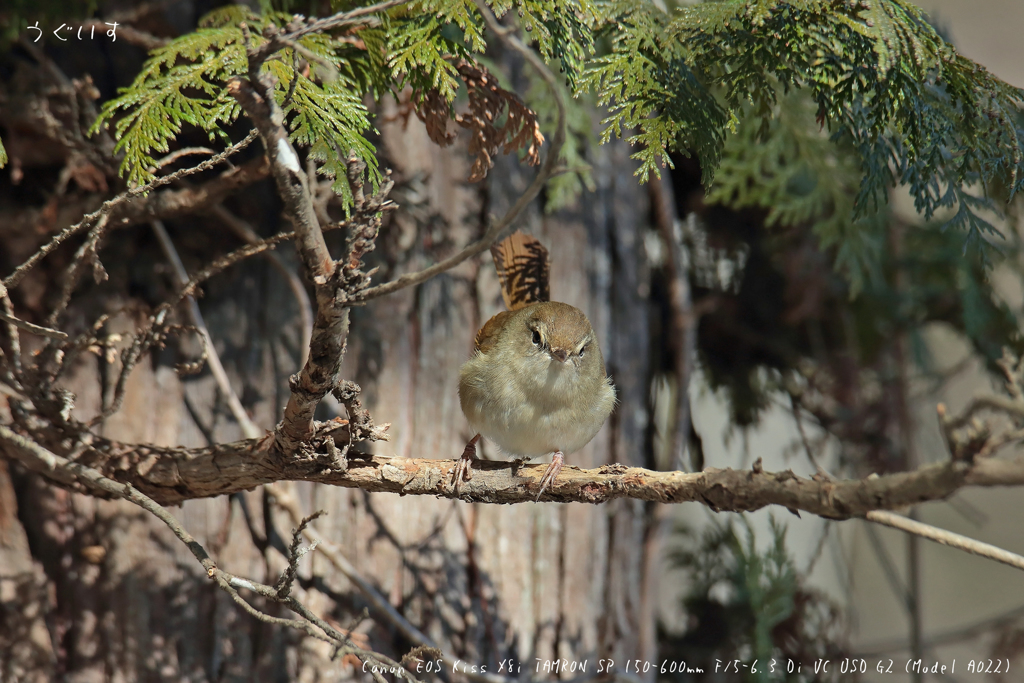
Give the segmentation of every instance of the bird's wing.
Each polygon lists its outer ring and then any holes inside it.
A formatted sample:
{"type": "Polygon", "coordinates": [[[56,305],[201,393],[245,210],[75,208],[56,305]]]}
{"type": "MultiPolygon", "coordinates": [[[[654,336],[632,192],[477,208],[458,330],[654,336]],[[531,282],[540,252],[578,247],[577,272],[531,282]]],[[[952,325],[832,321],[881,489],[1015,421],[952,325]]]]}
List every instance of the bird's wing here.
{"type": "Polygon", "coordinates": [[[475,349],[483,353],[489,352],[495,346],[503,321],[512,313],[508,311],[503,311],[498,313],[487,321],[484,325],[477,333],[474,342],[475,349]]]}
{"type": "MultiPolygon", "coordinates": [[[[549,277],[550,273],[550,265],[547,249],[535,238],[518,231],[490,249],[498,273],[502,294],[507,308],[512,312],[532,303],[550,301],[549,277]]],[[[487,328],[486,324],[480,334],[487,328]]]]}

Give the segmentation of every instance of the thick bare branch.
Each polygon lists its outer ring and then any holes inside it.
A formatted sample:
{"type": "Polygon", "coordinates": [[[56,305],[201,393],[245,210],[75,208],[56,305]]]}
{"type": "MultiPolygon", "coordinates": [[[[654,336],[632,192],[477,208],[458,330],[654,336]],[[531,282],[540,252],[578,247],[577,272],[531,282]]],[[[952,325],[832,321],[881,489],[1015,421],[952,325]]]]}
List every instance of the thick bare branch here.
{"type": "Polygon", "coordinates": [[[253,121],[263,141],[279,195],[284,203],[284,214],[295,228],[297,248],[307,273],[314,283],[316,295],[316,313],[310,343],[310,353],[300,372],[290,378],[289,387],[291,391],[282,422],[274,434],[277,447],[286,454],[294,454],[313,433],[313,414],[321,399],[338,385],[349,325],[349,305],[340,295],[339,268],[329,253],[316,213],[306,174],[302,171],[297,154],[288,139],[283,112],[273,98],[274,84],[268,74],[260,74],[260,67],[265,56],[260,51],[249,49],[249,79],[233,78],[227,88],[253,121]]]}
{"type": "Polygon", "coordinates": [[[278,192],[284,204],[284,214],[294,227],[297,236],[296,245],[309,274],[313,279],[325,281],[333,275],[335,267],[324,240],[314,208],[306,176],[302,171],[298,156],[288,139],[287,131],[284,126],[284,114],[273,98],[273,83],[269,74],[259,74],[257,65],[250,58],[250,80],[235,77],[229,81],[227,88],[255,125],[263,142],[278,192]]]}
{"type": "MultiPolygon", "coordinates": [[[[660,472],[611,464],[591,470],[567,466],[544,498],[548,501],[598,503],[621,497],[664,503],[700,502],[717,511],[750,511],[774,504],[836,520],[862,516],[873,510],[891,510],[926,501],[944,499],[964,486],[1024,486],[1024,456],[1013,459],[979,459],[972,463],[950,461],[924,466],[917,470],[853,480],[830,480],[799,477],[790,471],[772,473],[761,470],[708,469],[700,473],[660,472]]],[[[451,480],[457,460],[365,456],[349,452],[346,470],[331,467],[332,458],[325,447],[304,457],[283,457],[268,446],[268,439],[246,440],[199,449],[170,448],[125,444],[92,437],[92,444],[80,459],[108,476],[130,484],[163,504],[242,491],[279,480],[310,481],[369,491],[453,498],[451,480]]],[[[472,480],[462,483],[460,498],[465,501],[508,504],[534,501],[545,464],[481,461],[472,480]]],[[[343,421],[318,424],[318,434],[331,434],[335,440],[346,441],[348,425],[343,421]]]]}

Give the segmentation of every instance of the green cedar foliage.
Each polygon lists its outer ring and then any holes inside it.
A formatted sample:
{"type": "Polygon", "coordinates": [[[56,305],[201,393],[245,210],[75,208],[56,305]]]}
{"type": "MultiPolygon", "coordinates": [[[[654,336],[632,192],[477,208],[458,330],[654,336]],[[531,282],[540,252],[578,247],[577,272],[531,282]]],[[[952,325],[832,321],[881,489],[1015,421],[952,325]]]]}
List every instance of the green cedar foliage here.
{"type": "Polygon", "coordinates": [[[806,89],[815,103],[817,120],[832,133],[832,139],[855,147],[862,177],[854,206],[862,214],[886,201],[888,189],[897,183],[909,187],[918,209],[929,220],[938,209],[955,209],[951,224],[966,230],[971,245],[997,231],[976,212],[985,202],[965,191],[969,185],[1007,182],[1013,195],[1024,183],[1024,157],[1018,116],[1024,97],[1021,90],[1004,83],[945,43],[914,5],[900,0],[767,0],[708,2],[666,13],[652,3],[612,0],[600,4],[600,35],[606,36],[611,51],[591,65],[583,80],[610,109],[605,136],[628,134],[641,165],[638,172],[643,180],[669,160],[667,151],[693,151],[698,155],[708,187],[720,163],[728,131],[741,118],[754,116],[766,125],[775,114],[779,96],[794,88],[806,89]]]}
{"type": "MultiPolygon", "coordinates": [[[[483,20],[472,0],[415,0],[378,16],[379,23],[345,36],[311,35],[300,40],[302,48],[333,68],[328,75],[295,68],[306,55],[285,48],[262,66],[276,78],[275,96],[284,109],[292,142],[307,148],[325,176],[339,179],[334,188],[348,201],[343,162],[351,148],[368,163],[371,184],[380,179],[370,139],[371,115],[364,101],[365,95],[377,99],[411,86],[417,105],[432,91],[452,105],[462,83],[455,65],[458,59],[471,60],[486,49],[483,20]]],[[[121,171],[131,183],[142,184],[153,178],[156,156],[167,152],[184,125],[191,125],[227,142],[223,129],[243,112],[224,87],[230,78],[246,74],[248,67],[241,21],[246,23],[255,47],[265,42],[261,35],[268,26],[283,27],[292,16],[270,10],[260,16],[239,5],[217,10],[204,18],[198,30],[154,51],[134,83],[104,107],[94,129],[113,123],[117,140],[116,151],[123,154],[121,171]]],[[[544,59],[559,62],[569,84],[576,84],[591,45],[588,18],[593,16],[586,4],[556,0],[531,0],[517,4],[518,22],[529,31],[544,59]]],[[[497,2],[493,9],[502,16],[512,4],[497,2]]]]}
{"type": "MultiPolygon", "coordinates": [[[[906,361],[926,377],[940,374],[927,353],[926,332],[937,325],[955,332],[994,373],[1004,349],[1024,353],[1024,340],[1016,316],[993,286],[991,264],[998,261],[1019,272],[1020,243],[1007,240],[990,260],[983,251],[965,247],[962,232],[942,229],[936,221],[910,225],[898,219],[887,206],[873,208],[857,219],[851,210],[858,192],[858,156],[852,145],[831,143],[811,122],[814,106],[805,93],[794,92],[780,100],[775,118],[761,135],[755,119],[745,119],[725,146],[717,180],[687,234],[695,306],[711,296],[716,305],[701,319],[697,348],[706,382],[726,395],[736,425],[756,423],[762,410],[780,397],[791,393],[826,431],[839,438],[845,453],[872,464],[879,473],[894,466],[888,457],[898,451],[898,411],[886,403],[898,393],[899,376],[891,369],[906,361]],[[907,339],[909,356],[901,359],[893,340],[907,339]]],[[[691,184],[699,184],[699,170],[691,169],[691,184]]]]}
{"type": "MultiPolygon", "coordinates": [[[[763,135],[787,92],[797,88],[809,93],[817,123],[828,130],[832,141],[855,149],[858,191],[852,207],[861,218],[886,201],[890,186],[906,185],[927,220],[941,209],[953,209],[950,223],[967,231],[968,245],[980,245],[996,230],[978,213],[993,182],[1005,186],[1010,197],[1024,184],[1024,157],[1020,132],[1021,91],[997,79],[944,42],[913,4],[900,0],[760,0],[709,2],[666,11],[660,3],[627,0],[492,0],[494,12],[519,24],[546,60],[559,65],[570,93],[592,92],[608,112],[603,139],[624,134],[636,147],[642,181],[669,159],[667,152],[697,153],[709,188],[732,132],[763,135]],[[973,186],[982,189],[981,198],[967,190],[973,186]]],[[[355,149],[368,162],[372,181],[378,174],[370,141],[373,121],[365,103],[410,86],[417,105],[433,90],[451,105],[461,87],[455,61],[479,55],[487,48],[484,25],[473,0],[414,0],[377,16],[378,24],[338,35],[305,37],[301,45],[337,70],[331,75],[293,69],[299,62],[288,48],[264,65],[279,78],[275,96],[283,104],[291,85],[296,85],[286,107],[292,139],[323,164],[320,172],[337,178],[348,149],[355,149]]],[[[240,21],[246,21],[257,45],[267,25],[283,26],[291,16],[270,10],[260,16],[236,5],[213,12],[198,30],[156,50],[134,83],[105,106],[96,126],[114,125],[123,172],[132,184],[151,179],[155,158],[166,152],[184,125],[195,126],[215,138],[242,112],[225,91],[226,81],[247,69],[240,21]]],[[[858,283],[873,237],[854,222],[842,227],[848,207],[836,204],[818,226],[824,244],[841,244],[840,264],[858,283]]],[[[571,176],[552,192],[556,206],[582,182],[571,176]]],[[[566,158],[567,166],[579,167],[577,158],[566,158]]]]}
{"type": "Polygon", "coordinates": [[[755,116],[743,116],[736,135],[728,137],[714,184],[708,190],[707,201],[738,209],[755,208],[766,211],[764,224],[770,228],[809,225],[822,250],[835,249],[833,260],[835,268],[847,276],[852,297],[858,294],[869,277],[877,278],[880,253],[884,245],[886,227],[890,218],[887,212],[874,207],[858,214],[854,209],[862,175],[855,150],[846,142],[833,143],[815,122],[814,102],[801,91],[792,91],[779,99],[774,117],[767,130],[755,116]]]}
{"type": "MultiPolygon", "coordinates": [[[[292,17],[282,14],[258,16],[243,6],[232,6],[213,11],[202,20],[199,28],[154,51],[131,87],[122,90],[120,96],[105,103],[93,130],[115,121],[116,151],[124,154],[120,169],[131,183],[142,184],[152,179],[157,154],[166,153],[185,123],[207,132],[211,139],[221,138],[228,143],[223,128],[237,119],[242,109],[224,87],[231,77],[247,74],[248,66],[242,22],[247,24],[255,47],[266,41],[259,35],[270,23],[281,27],[292,17]]],[[[308,35],[299,42],[305,50],[338,69],[335,78],[314,80],[315,69],[307,75],[295,69],[294,51],[286,48],[262,67],[276,78],[275,98],[284,109],[292,141],[308,148],[310,156],[323,164],[319,172],[336,179],[335,190],[340,193],[348,192],[344,177],[344,152],[353,148],[366,160],[374,183],[380,176],[374,160],[374,150],[364,135],[370,127],[369,114],[352,79],[341,69],[330,36],[308,35]]]]}

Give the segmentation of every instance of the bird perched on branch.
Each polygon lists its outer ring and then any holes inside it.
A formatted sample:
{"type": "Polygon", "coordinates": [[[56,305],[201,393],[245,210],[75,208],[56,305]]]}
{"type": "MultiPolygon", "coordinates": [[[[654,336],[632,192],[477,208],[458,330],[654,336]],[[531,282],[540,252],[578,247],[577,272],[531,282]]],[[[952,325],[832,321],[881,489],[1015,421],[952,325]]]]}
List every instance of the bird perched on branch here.
{"type": "Polygon", "coordinates": [[[595,331],[584,313],[571,305],[550,301],[548,252],[538,240],[518,231],[491,249],[507,310],[494,315],[475,336],[475,353],[460,369],[459,396],[463,412],[476,435],[469,441],[454,472],[455,491],[463,479],[470,480],[477,442],[484,436],[513,458],[528,459],[552,453],[554,458],[541,479],[537,500],[560,473],[566,455],[578,451],[593,439],[615,406],[615,390],[607,374],[595,331]]]}

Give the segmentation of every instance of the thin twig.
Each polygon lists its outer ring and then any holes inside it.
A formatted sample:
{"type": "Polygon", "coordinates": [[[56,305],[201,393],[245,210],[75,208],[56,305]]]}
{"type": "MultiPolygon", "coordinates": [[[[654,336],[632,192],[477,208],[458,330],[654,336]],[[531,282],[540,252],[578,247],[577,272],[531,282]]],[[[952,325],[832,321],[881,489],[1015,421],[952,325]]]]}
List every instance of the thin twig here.
{"type": "Polygon", "coordinates": [[[55,454],[29,439],[0,424],[0,441],[17,450],[23,463],[35,470],[67,483],[76,480],[120,498],[124,498],[150,512],[167,525],[171,530],[192,553],[211,577],[217,568],[216,564],[206,551],[179,522],[175,517],[159,504],[129,484],[122,484],[106,477],[94,469],[69,460],[55,454]]]}
{"type": "MultiPolygon", "coordinates": [[[[234,417],[246,438],[259,438],[264,433],[249,417],[236,393],[231,386],[229,379],[217,353],[211,336],[195,298],[191,294],[188,298],[189,315],[193,323],[198,329],[206,347],[207,363],[234,417]]],[[[185,288],[189,285],[189,277],[164,225],[161,221],[152,221],[151,225],[175,273],[178,282],[185,288]]]]}
{"type": "MultiPolygon", "coordinates": [[[[167,325],[166,320],[172,307],[189,296],[193,296],[197,287],[211,277],[247,257],[273,248],[280,242],[294,238],[295,232],[284,232],[265,239],[258,243],[241,248],[218,259],[201,271],[192,276],[188,283],[174,297],[171,301],[160,306],[142,329],[138,330],[132,343],[122,354],[122,369],[115,384],[114,399],[110,406],[91,420],[88,425],[93,426],[100,423],[120,408],[128,375],[143,353],[176,326],[167,325]]],[[[337,229],[349,225],[345,222],[329,225],[328,229],[337,229]]],[[[242,410],[236,413],[241,425],[247,424],[242,418],[246,411],[242,410]]],[[[221,387],[229,397],[233,392],[228,391],[229,383],[225,382],[221,387]]],[[[213,347],[208,343],[203,343],[205,361],[205,354],[213,347]]],[[[257,432],[250,427],[243,427],[253,433],[257,432]]]]}
{"type": "Polygon", "coordinates": [[[249,613],[264,622],[296,628],[312,636],[331,643],[344,653],[352,653],[359,657],[375,661],[387,667],[393,667],[412,683],[419,683],[401,664],[383,655],[354,646],[348,637],[335,629],[291,596],[279,597],[277,589],[221,570],[205,549],[167,509],[129,484],[123,484],[104,476],[95,469],[59,456],[0,424],[0,443],[15,451],[12,455],[32,470],[63,483],[81,483],[116,497],[125,499],[148,511],[162,521],[190,551],[203,567],[208,577],[212,579],[249,613]],[[242,588],[285,605],[306,621],[288,620],[270,616],[256,610],[238,596],[236,588],[242,588]],[[314,626],[323,634],[316,633],[314,626]]]}
{"type": "Polygon", "coordinates": [[[69,304],[74,290],[77,285],[85,266],[93,264],[94,272],[98,265],[103,280],[107,277],[99,265],[98,258],[99,243],[103,236],[109,221],[109,214],[104,214],[98,219],[90,231],[88,237],[76,252],[69,266],[64,273],[60,296],[45,319],[50,327],[55,327],[61,315],[69,304]]]}
{"type": "Polygon", "coordinates": [[[967,425],[976,414],[983,410],[990,410],[1007,414],[1018,419],[1024,418],[1024,401],[1009,397],[997,395],[983,395],[974,397],[959,415],[948,420],[944,425],[946,429],[952,431],[967,425]]]}
{"type": "MultiPolygon", "coordinates": [[[[6,334],[8,347],[10,354],[10,364],[4,363],[0,365],[4,372],[4,376],[14,384],[19,384],[19,376],[22,370],[20,336],[14,323],[6,320],[3,328],[6,334]]],[[[4,314],[6,318],[15,318],[13,304],[4,285],[0,282],[0,309],[4,314]]],[[[4,348],[0,345],[0,355],[4,348]]]]}
{"type": "Polygon", "coordinates": [[[796,427],[806,454],[810,463],[815,469],[817,473],[827,475],[826,471],[820,465],[815,455],[806,432],[801,414],[801,406],[796,397],[793,393],[787,392],[790,399],[790,406],[796,427]]]}
{"type": "Polygon", "coordinates": [[[67,228],[53,237],[51,241],[41,247],[26,261],[2,281],[3,288],[10,289],[18,285],[31,268],[65,241],[85,227],[91,226],[103,216],[108,215],[116,207],[131,199],[145,194],[152,190],[193,174],[207,170],[247,147],[257,136],[257,131],[253,130],[241,141],[194,167],[183,169],[169,175],[154,179],[145,185],[133,188],[103,203],[99,209],[84,216],[81,221],[67,228]]]}
{"type": "MultiPolygon", "coordinates": [[[[307,527],[302,531],[307,540],[317,545],[318,551],[362,593],[378,615],[386,619],[400,631],[405,638],[418,645],[436,649],[441,653],[441,658],[446,664],[453,666],[462,659],[439,648],[435,642],[412,624],[392,606],[390,602],[353,566],[339,549],[332,543],[323,539],[312,527],[307,527]]],[[[269,484],[266,488],[276,504],[288,513],[294,524],[300,524],[303,517],[297,500],[277,484],[269,484]]],[[[511,679],[491,673],[478,673],[470,671],[471,666],[459,671],[468,679],[477,683],[510,683],[511,679]]]]}
{"type": "Polygon", "coordinates": [[[864,514],[867,520],[901,530],[929,540],[987,558],[992,559],[1024,571],[1024,556],[1019,555],[986,543],[923,523],[915,521],[888,511],[875,510],[864,514]]]}
{"type": "Polygon", "coordinates": [[[311,515],[302,518],[298,523],[297,528],[293,531],[292,540],[287,552],[287,567],[274,586],[277,590],[278,597],[282,599],[289,597],[294,582],[298,574],[298,563],[302,556],[316,548],[320,542],[314,541],[305,549],[301,549],[301,540],[304,532],[308,529],[311,522],[327,513],[323,510],[319,510],[311,515]]]}
{"type": "Polygon", "coordinates": [[[58,340],[65,340],[69,338],[66,333],[47,327],[37,325],[6,314],[6,313],[0,310],[0,319],[30,333],[58,340]]]}
{"type": "Polygon", "coordinates": [[[201,270],[195,273],[175,296],[173,303],[180,301],[189,296],[193,296],[199,285],[233,265],[247,258],[274,248],[283,241],[294,238],[295,232],[279,233],[254,244],[245,246],[220,257],[201,270]]]}
{"type": "MultiPolygon", "coordinates": [[[[283,45],[292,49],[296,55],[300,55],[305,58],[308,62],[317,64],[324,68],[327,73],[320,77],[326,81],[333,82],[337,80],[339,76],[337,68],[333,63],[309,50],[297,42],[287,38],[278,38],[283,45]]],[[[281,106],[286,107],[291,100],[291,95],[293,95],[295,90],[295,86],[298,80],[298,75],[296,72],[289,88],[290,95],[287,95],[281,106]]]]}
{"type": "Polygon", "coordinates": [[[181,158],[186,156],[203,154],[210,155],[216,154],[215,151],[207,147],[188,147],[176,150],[157,160],[153,166],[148,170],[153,173],[157,170],[176,161],[181,158]]]}
{"type": "Polygon", "coordinates": [[[322,19],[310,21],[306,25],[288,33],[268,36],[269,40],[254,51],[252,57],[260,64],[276,52],[292,42],[296,41],[309,34],[324,32],[345,26],[366,23],[374,20],[373,15],[407,3],[411,0],[388,0],[376,4],[338,13],[322,19]]]}
{"type": "Polygon", "coordinates": [[[527,206],[535,199],[546,183],[558,170],[560,152],[566,137],[566,106],[563,95],[554,75],[535,52],[525,45],[508,29],[500,25],[492,12],[481,0],[477,0],[477,6],[489,28],[513,50],[521,55],[538,73],[548,86],[553,96],[558,110],[556,127],[545,161],[532,182],[503,217],[490,225],[482,238],[468,245],[464,249],[434,265],[420,271],[404,275],[392,281],[365,290],[360,297],[360,301],[367,301],[412,286],[418,285],[489,249],[491,245],[503,237],[504,232],[527,206]]]}

